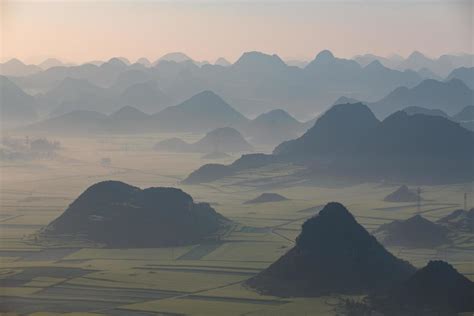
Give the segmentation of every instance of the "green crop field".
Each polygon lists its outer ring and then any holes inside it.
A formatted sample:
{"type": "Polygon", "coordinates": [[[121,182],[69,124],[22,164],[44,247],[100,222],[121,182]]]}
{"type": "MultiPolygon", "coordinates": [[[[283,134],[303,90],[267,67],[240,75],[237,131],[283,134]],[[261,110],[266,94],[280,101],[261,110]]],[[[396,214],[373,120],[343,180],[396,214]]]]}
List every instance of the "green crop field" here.
{"type": "MultiPolygon", "coordinates": [[[[244,282],[272,263],[292,247],[304,221],[317,213],[326,202],[337,201],[345,204],[363,226],[370,231],[395,219],[406,219],[417,212],[416,204],[383,202],[383,198],[398,186],[377,183],[324,187],[318,184],[299,183],[291,174],[298,168],[293,167],[283,171],[274,167],[237,175],[205,185],[183,185],[179,182],[200,165],[211,162],[230,163],[234,158],[218,161],[202,160],[200,154],[181,154],[159,153],[152,150],[154,143],[171,135],[135,135],[131,136],[59,139],[63,147],[55,159],[23,162],[0,162],[1,177],[0,252],[0,303],[12,307],[20,314],[35,315],[144,315],[148,314],[179,315],[336,315],[341,303],[340,297],[298,298],[283,298],[261,295],[246,287],[244,282]],[[217,211],[235,222],[235,228],[218,242],[184,247],[144,249],[114,249],[96,248],[80,243],[42,243],[35,239],[35,233],[61,214],[74,199],[89,186],[103,180],[120,180],[139,187],[172,186],[181,188],[196,200],[210,202],[217,211]],[[290,200],[257,204],[242,204],[264,192],[280,193],[290,200]],[[100,165],[101,157],[111,158],[111,166],[100,165]]],[[[414,249],[390,248],[393,253],[417,266],[422,266],[432,259],[446,259],[469,278],[474,279],[474,235],[466,233],[455,237],[454,245],[437,249],[414,249]]],[[[419,211],[428,219],[435,220],[462,206],[464,191],[472,191],[470,185],[423,186],[424,201],[419,211]]],[[[197,140],[199,135],[178,135],[187,140],[197,140]]]]}

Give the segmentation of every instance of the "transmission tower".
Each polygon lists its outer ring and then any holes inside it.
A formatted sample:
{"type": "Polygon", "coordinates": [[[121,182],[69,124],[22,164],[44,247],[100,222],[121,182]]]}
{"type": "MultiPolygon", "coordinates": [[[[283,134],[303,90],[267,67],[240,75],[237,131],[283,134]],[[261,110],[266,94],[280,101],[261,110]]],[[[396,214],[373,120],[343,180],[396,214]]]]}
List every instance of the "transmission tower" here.
{"type": "Polygon", "coordinates": [[[464,210],[467,211],[467,192],[464,192],[464,210]]]}
{"type": "Polygon", "coordinates": [[[421,189],[419,186],[417,189],[417,213],[420,214],[421,208],[421,189]]]}

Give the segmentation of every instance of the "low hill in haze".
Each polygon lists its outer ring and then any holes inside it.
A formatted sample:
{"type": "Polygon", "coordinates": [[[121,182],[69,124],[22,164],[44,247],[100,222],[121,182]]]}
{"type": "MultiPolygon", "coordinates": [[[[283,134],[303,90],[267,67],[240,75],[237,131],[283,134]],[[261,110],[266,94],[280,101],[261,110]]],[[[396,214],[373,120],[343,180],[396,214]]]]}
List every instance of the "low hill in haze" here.
{"type": "Polygon", "coordinates": [[[419,270],[412,276],[400,285],[392,289],[388,295],[379,297],[374,296],[371,300],[376,310],[386,315],[460,315],[457,313],[467,312],[472,313],[474,310],[474,283],[460,273],[451,265],[443,261],[430,261],[426,266],[419,270]]]}
{"type": "Polygon", "coordinates": [[[17,59],[10,59],[9,61],[2,63],[0,63],[0,75],[5,76],[12,76],[16,77],[25,76],[31,75],[39,72],[42,70],[39,66],[35,65],[27,65],[25,64],[21,61],[17,59]]]}
{"type": "Polygon", "coordinates": [[[420,114],[445,117],[445,118],[449,118],[449,117],[444,111],[437,109],[429,109],[417,106],[410,106],[405,108],[404,107],[403,111],[410,115],[419,114],[420,114]]]}
{"type": "Polygon", "coordinates": [[[35,98],[27,94],[14,83],[5,76],[0,76],[0,113],[2,124],[6,124],[18,122],[19,123],[31,122],[38,118],[36,108],[37,104],[35,98]]]}
{"type": "Polygon", "coordinates": [[[203,138],[196,142],[191,144],[184,141],[178,138],[172,138],[161,141],[155,145],[154,150],[176,152],[190,152],[213,153],[221,152],[223,153],[227,152],[231,153],[240,152],[246,152],[253,151],[252,147],[236,129],[228,127],[214,129],[206,134],[203,138]]]}
{"type": "Polygon", "coordinates": [[[206,203],[195,203],[190,195],[176,188],[152,188],[142,189],[117,181],[104,181],[91,186],[83,193],[56,219],[40,232],[40,236],[48,238],[63,238],[84,239],[110,247],[131,248],[147,248],[193,244],[209,240],[215,240],[230,222],[206,203]]]}
{"type": "Polygon", "coordinates": [[[460,122],[467,121],[474,121],[474,105],[470,105],[465,107],[459,112],[457,113],[453,116],[453,119],[460,122]]]}
{"type": "Polygon", "coordinates": [[[284,142],[276,147],[273,153],[278,156],[288,157],[288,159],[305,160],[311,160],[318,156],[329,157],[352,151],[361,138],[367,136],[369,132],[379,124],[379,122],[367,106],[361,103],[352,104],[348,103],[335,105],[325,112],[307,132],[297,139],[284,142]]]}
{"type": "Polygon", "coordinates": [[[464,83],[472,89],[474,89],[474,67],[462,67],[455,69],[448,75],[447,80],[456,79],[462,80],[464,83]]]}
{"type": "MultiPolygon", "coordinates": [[[[381,122],[377,120],[368,107],[360,103],[338,105],[334,106],[319,118],[311,129],[297,139],[281,143],[275,148],[272,155],[267,156],[262,162],[269,164],[276,162],[299,164],[307,167],[309,171],[300,175],[306,178],[335,179],[361,181],[383,181],[413,183],[448,183],[473,180],[474,166],[471,162],[474,158],[474,133],[464,128],[457,123],[443,117],[419,114],[409,115],[402,111],[394,113],[381,122]]],[[[192,175],[195,182],[198,174],[207,179],[216,178],[205,176],[201,170],[192,175]]]]}
{"type": "Polygon", "coordinates": [[[295,119],[285,111],[280,109],[278,109],[263,113],[249,123],[245,130],[246,135],[251,137],[252,142],[260,144],[270,144],[275,145],[287,140],[295,138],[305,131],[304,128],[304,124],[295,119]]]}
{"type": "Polygon", "coordinates": [[[444,227],[428,220],[419,215],[417,215],[405,220],[397,220],[380,226],[374,233],[374,234],[381,243],[387,246],[398,246],[412,248],[433,248],[449,242],[447,235],[449,231],[444,227]]]}
{"type": "Polygon", "coordinates": [[[450,214],[438,220],[437,223],[446,227],[452,231],[461,232],[474,233],[474,208],[469,209],[471,210],[467,210],[459,209],[454,211],[450,214]]]}
{"type": "Polygon", "coordinates": [[[414,106],[423,107],[429,109],[438,109],[443,111],[449,115],[456,113],[466,106],[472,104],[474,96],[474,91],[467,86],[464,82],[458,79],[453,79],[446,82],[438,81],[431,79],[426,79],[413,88],[401,87],[394,90],[385,97],[376,102],[370,104],[371,110],[380,118],[384,118],[392,113],[403,109],[409,106],[414,106]]]}
{"type": "Polygon", "coordinates": [[[248,285],[264,294],[282,296],[318,296],[334,294],[363,294],[371,292],[384,290],[407,279],[415,272],[415,268],[408,263],[395,257],[390,253],[356,221],[353,216],[342,204],[330,202],[318,214],[305,222],[293,248],[256,276],[247,281],[248,285]]]}
{"type": "Polygon", "coordinates": [[[211,91],[204,91],[194,96],[178,105],[169,107],[153,115],[152,118],[157,125],[161,130],[174,131],[202,132],[207,130],[225,126],[237,128],[245,125],[249,120],[235,110],[221,98],[211,91]]]}
{"type": "Polygon", "coordinates": [[[276,193],[262,193],[262,194],[255,198],[251,200],[249,200],[243,203],[244,204],[254,204],[272,202],[277,202],[281,201],[288,200],[286,197],[276,193]]]}
{"type": "Polygon", "coordinates": [[[417,202],[419,197],[416,191],[412,190],[409,189],[406,185],[402,185],[395,191],[391,193],[384,198],[384,201],[393,202],[417,202]]]}

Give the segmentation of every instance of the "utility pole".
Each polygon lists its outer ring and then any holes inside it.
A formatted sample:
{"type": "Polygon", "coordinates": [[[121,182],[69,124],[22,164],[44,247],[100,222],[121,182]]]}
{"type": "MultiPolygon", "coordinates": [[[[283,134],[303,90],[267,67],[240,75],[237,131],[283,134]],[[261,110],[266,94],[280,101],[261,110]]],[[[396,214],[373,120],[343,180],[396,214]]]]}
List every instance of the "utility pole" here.
{"type": "Polygon", "coordinates": [[[464,210],[467,211],[467,192],[464,192],[464,210]]]}
{"type": "Polygon", "coordinates": [[[421,189],[419,186],[417,189],[417,212],[418,216],[420,214],[421,206],[421,189]]]}

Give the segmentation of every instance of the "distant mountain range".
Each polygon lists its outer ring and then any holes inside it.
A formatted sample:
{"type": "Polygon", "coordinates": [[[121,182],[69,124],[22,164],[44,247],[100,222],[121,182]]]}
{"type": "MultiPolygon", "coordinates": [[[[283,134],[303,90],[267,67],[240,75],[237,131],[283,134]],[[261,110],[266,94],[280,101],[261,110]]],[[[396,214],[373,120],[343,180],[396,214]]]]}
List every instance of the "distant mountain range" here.
{"type": "Polygon", "coordinates": [[[0,96],[1,100],[0,105],[0,111],[2,123],[3,126],[10,124],[8,123],[23,122],[31,122],[37,118],[37,106],[35,98],[25,93],[16,85],[5,76],[0,76],[0,96]]]}
{"type": "Polygon", "coordinates": [[[302,134],[306,130],[306,125],[298,121],[285,111],[280,109],[277,109],[261,114],[253,120],[248,123],[244,130],[245,134],[250,136],[253,143],[260,144],[266,144],[275,145],[282,142],[296,137],[302,134]]]}
{"type": "MultiPolygon", "coordinates": [[[[223,126],[240,126],[247,123],[247,119],[228,105],[220,97],[209,91],[205,91],[178,105],[170,107],[152,115],[147,114],[132,106],[124,106],[108,116],[100,112],[88,110],[92,107],[87,106],[85,110],[76,110],[68,111],[64,114],[60,114],[55,117],[36,123],[28,127],[28,129],[36,129],[44,131],[53,131],[58,132],[57,127],[64,128],[63,132],[67,133],[82,125],[86,125],[90,127],[95,123],[98,125],[92,130],[106,132],[116,131],[129,132],[160,131],[181,131],[206,132],[211,129],[223,126]],[[89,122],[85,122],[90,116],[104,120],[104,121],[93,120],[89,122]],[[68,123],[63,125],[63,121],[68,123]]],[[[147,89],[140,85],[147,85],[148,83],[143,84],[138,84],[132,87],[140,86],[139,90],[147,89]]],[[[95,92],[97,87],[90,89],[91,93],[95,92]]],[[[77,89],[71,89],[72,93],[77,92],[77,89]]],[[[67,80],[77,82],[76,78],[67,80]]],[[[127,94],[128,89],[124,92],[127,94]]]]}
{"type": "Polygon", "coordinates": [[[383,118],[396,111],[411,106],[423,107],[429,109],[436,109],[441,110],[450,115],[455,114],[465,107],[472,104],[474,97],[474,91],[467,86],[462,80],[454,79],[444,82],[429,79],[422,82],[418,85],[412,88],[403,87],[399,87],[383,98],[378,101],[373,103],[369,103],[370,107],[378,117],[383,118]]]}
{"type": "Polygon", "coordinates": [[[40,66],[34,65],[27,65],[17,59],[12,59],[8,61],[0,64],[0,75],[5,76],[15,76],[13,77],[22,76],[28,76],[37,73],[41,72],[43,70],[40,66]]]}
{"type": "MultiPolygon", "coordinates": [[[[244,132],[244,136],[250,139],[253,143],[273,146],[283,140],[287,140],[300,135],[305,131],[307,124],[299,122],[283,110],[274,110],[263,114],[253,120],[248,119],[234,109],[220,97],[211,91],[204,91],[175,106],[171,106],[151,115],[143,110],[159,107],[153,104],[153,100],[157,101],[168,102],[166,98],[156,86],[154,82],[137,83],[126,89],[118,98],[113,96],[104,89],[93,85],[82,79],[73,79],[67,78],[57,88],[38,98],[42,104],[38,108],[56,100],[61,104],[52,111],[52,118],[35,123],[26,128],[31,129],[60,132],[59,127],[64,128],[63,132],[67,134],[71,132],[78,133],[81,125],[89,127],[88,134],[92,131],[104,133],[123,132],[139,133],[144,132],[185,132],[206,133],[214,129],[222,127],[232,127],[244,132]],[[82,122],[90,116],[103,119],[102,121],[93,118],[91,122],[82,122]],[[102,112],[109,112],[119,105],[122,107],[107,115],[102,112]],[[91,97],[81,102],[81,97],[86,95],[91,97]],[[139,106],[122,105],[134,102],[139,106]],[[68,123],[61,123],[63,120],[68,123]]],[[[168,150],[179,151],[194,151],[194,149],[185,146],[183,141],[171,140],[166,142],[168,150]]],[[[236,152],[251,151],[250,145],[243,146],[241,142],[236,152]]],[[[30,97],[34,103],[34,98],[30,97]]]]}
{"type": "MultiPolygon", "coordinates": [[[[137,70],[147,74],[149,81],[154,81],[166,97],[178,103],[204,90],[214,91],[230,102],[235,108],[247,115],[257,115],[275,108],[280,108],[293,113],[307,120],[315,114],[322,111],[326,105],[333,102],[343,94],[361,100],[370,100],[380,98],[400,86],[413,87],[423,79],[416,72],[410,71],[403,72],[387,68],[376,62],[363,67],[354,61],[335,57],[328,51],[323,51],[303,68],[287,65],[278,55],[269,55],[259,52],[246,52],[234,64],[230,65],[222,60],[216,65],[193,61],[186,55],[179,53],[170,54],[161,58],[150,67],[146,60],[132,64],[122,58],[113,58],[106,62],[94,64],[90,63],[76,66],[57,65],[44,70],[39,67],[38,71],[23,72],[10,78],[25,91],[46,93],[56,87],[66,78],[83,79],[94,85],[110,90],[123,73],[132,70],[137,70]]],[[[89,108],[78,108],[75,104],[76,110],[92,110],[89,108]]],[[[87,98],[82,96],[81,102],[69,101],[73,103],[80,103],[87,98]]],[[[149,112],[156,112],[160,108],[156,108],[149,112]]],[[[96,102],[88,100],[88,105],[96,102]]],[[[120,104],[138,106],[133,104],[120,104]]]]}
{"type": "Polygon", "coordinates": [[[178,105],[169,107],[155,114],[151,117],[162,130],[173,131],[198,131],[205,132],[220,127],[230,127],[239,128],[248,122],[248,119],[234,109],[220,97],[211,91],[205,91],[195,95],[189,99],[178,105]]]}
{"type": "Polygon", "coordinates": [[[454,115],[450,116],[443,111],[438,109],[429,109],[421,107],[415,106],[408,107],[402,110],[410,115],[420,114],[443,117],[459,123],[463,127],[472,131],[474,131],[474,105],[470,105],[465,107],[460,111],[454,115]]]}
{"type": "Polygon", "coordinates": [[[230,153],[249,152],[253,151],[253,147],[248,143],[238,131],[230,127],[224,127],[215,129],[207,133],[203,138],[196,142],[191,144],[184,141],[178,138],[173,138],[164,140],[157,143],[154,148],[159,151],[180,152],[220,153],[230,153]]]}
{"type": "MultiPolygon", "coordinates": [[[[362,67],[357,61],[335,57],[330,51],[322,51],[303,68],[287,65],[280,57],[259,52],[246,52],[232,65],[197,64],[187,56],[179,53],[165,56],[154,66],[149,66],[146,60],[133,64],[121,57],[113,58],[108,61],[96,64],[89,63],[75,66],[59,65],[44,70],[25,72],[20,76],[9,76],[9,80],[25,91],[33,95],[38,105],[36,110],[41,118],[77,110],[91,110],[109,114],[124,106],[133,106],[147,113],[155,113],[169,106],[182,102],[203,91],[213,91],[224,99],[238,111],[252,117],[279,108],[312,123],[312,118],[325,110],[328,104],[365,100],[378,117],[383,118],[396,111],[412,106],[441,110],[451,115],[472,103],[473,90],[469,88],[472,68],[453,69],[446,81],[425,78],[434,76],[420,75],[424,67],[417,72],[410,70],[401,71],[388,68],[375,59],[362,67]]],[[[276,135],[273,140],[263,134],[264,142],[280,142],[296,135],[276,135]]],[[[6,64],[15,66],[22,62],[14,60],[6,64]]],[[[310,126],[301,127],[302,132],[310,126]]],[[[57,64],[53,59],[50,65],[57,64]]],[[[276,134],[274,130],[266,133],[276,134]]]]}
{"type": "MultiPolygon", "coordinates": [[[[367,106],[358,103],[335,105],[317,120],[314,126],[299,138],[279,144],[271,155],[262,156],[250,155],[244,160],[256,162],[263,165],[278,162],[296,163],[306,165],[308,170],[303,177],[352,179],[360,181],[376,181],[428,183],[442,183],[472,180],[474,173],[472,161],[474,157],[474,133],[462,127],[457,123],[442,117],[421,114],[409,115],[402,111],[394,113],[380,123],[367,106]]],[[[246,164],[238,164],[245,156],[230,165],[201,168],[192,173],[185,182],[198,183],[203,179],[210,181],[217,179],[219,174],[230,175],[249,168],[246,164]]]]}
{"type": "Polygon", "coordinates": [[[446,77],[453,69],[463,67],[473,67],[473,55],[466,54],[460,55],[443,55],[436,59],[429,58],[416,50],[405,59],[400,56],[394,55],[390,57],[385,57],[377,56],[372,54],[360,55],[353,57],[357,62],[363,66],[365,66],[374,61],[378,61],[388,68],[403,70],[408,70],[418,71],[423,70],[428,71],[440,77],[446,77]]]}
{"type": "Polygon", "coordinates": [[[466,85],[472,89],[474,89],[474,67],[463,67],[455,69],[447,76],[446,80],[457,79],[462,80],[466,85]]]}
{"type": "Polygon", "coordinates": [[[297,139],[284,142],[275,148],[274,154],[278,156],[293,160],[305,159],[313,159],[318,156],[324,159],[332,157],[352,151],[360,139],[364,137],[380,123],[367,106],[361,103],[352,104],[348,103],[335,105],[317,120],[313,127],[309,129],[306,133],[297,139]]]}

